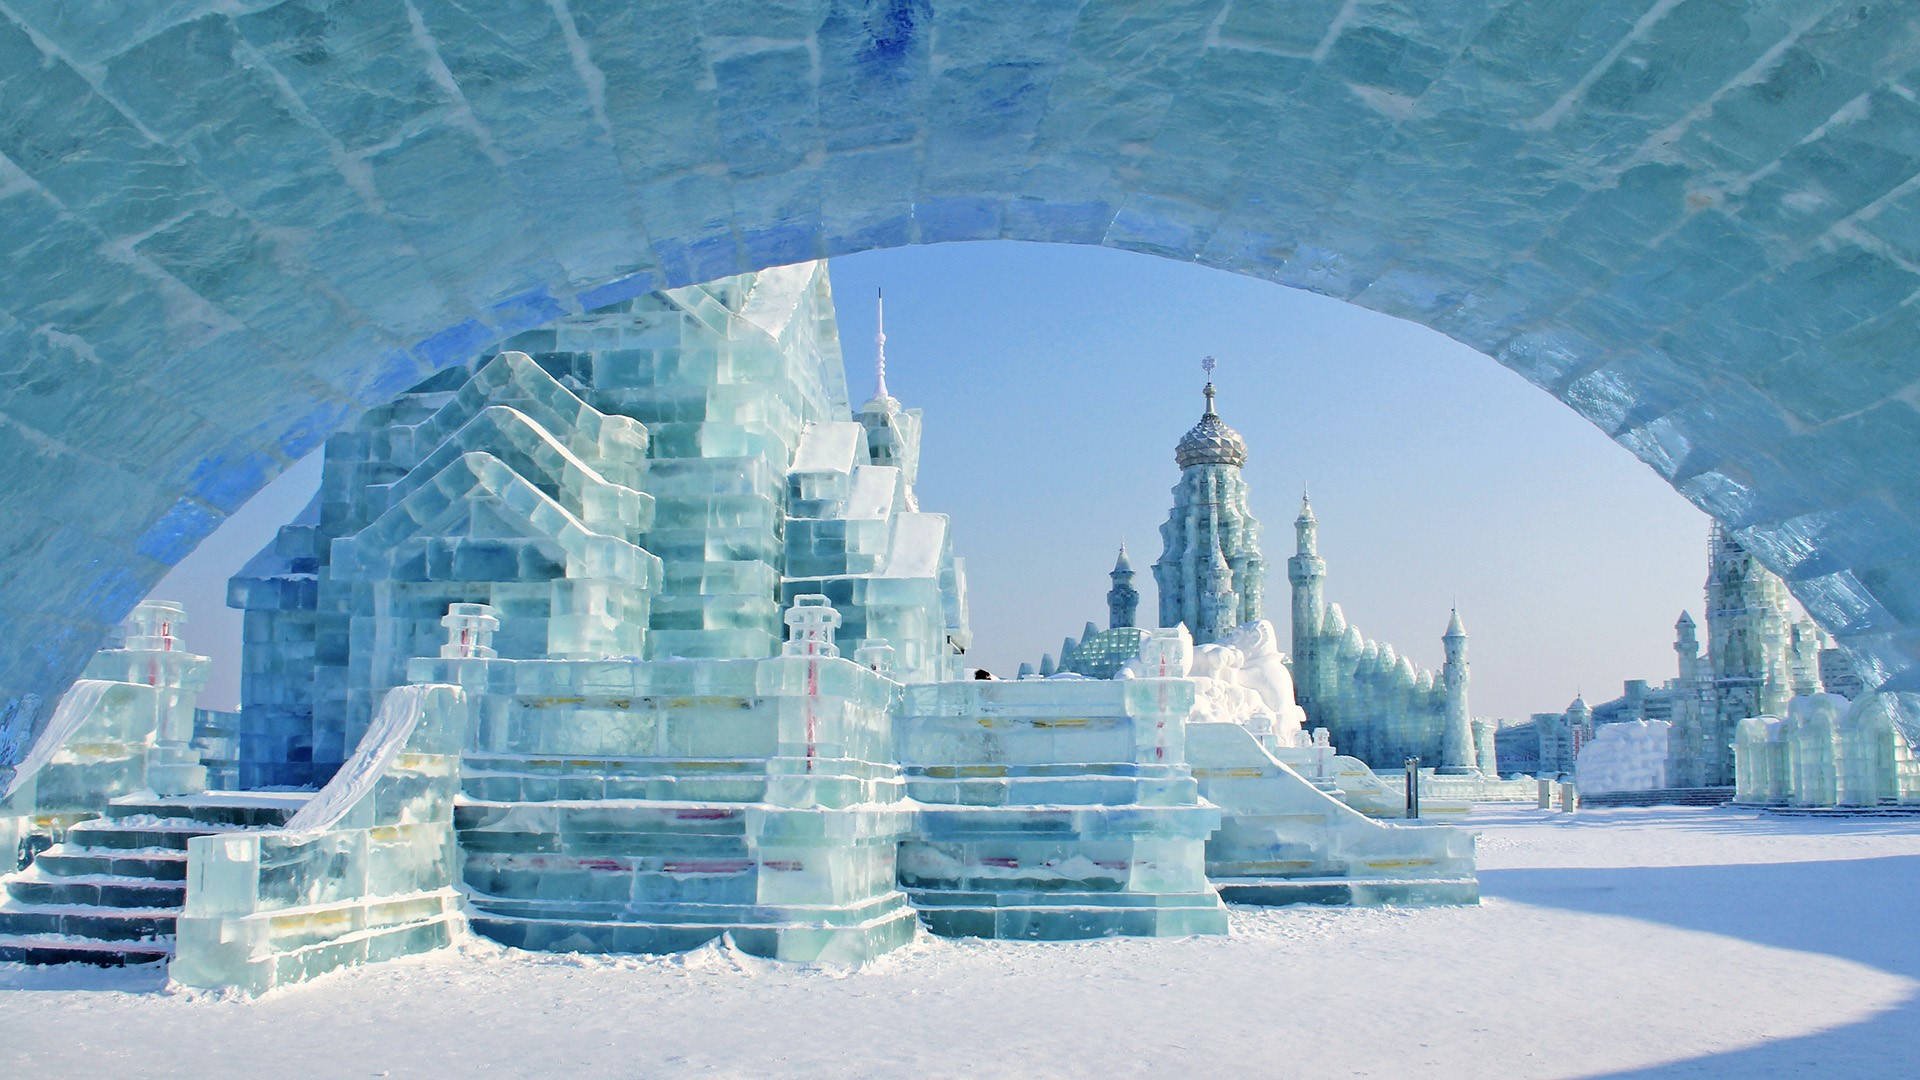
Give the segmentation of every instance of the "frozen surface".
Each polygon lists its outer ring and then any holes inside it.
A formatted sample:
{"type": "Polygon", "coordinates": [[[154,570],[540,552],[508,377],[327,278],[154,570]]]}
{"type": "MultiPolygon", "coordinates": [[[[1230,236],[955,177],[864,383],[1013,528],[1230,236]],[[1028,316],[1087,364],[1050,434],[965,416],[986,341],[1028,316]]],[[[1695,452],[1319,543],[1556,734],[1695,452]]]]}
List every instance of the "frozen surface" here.
{"type": "Polygon", "coordinates": [[[1920,869],[1920,824],[1768,818],[1740,811],[1656,809],[1553,814],[1481,811],[1483,906],[1413,910],[1232,909],[1232,937],[1038,944],[921,939],[861,973],[770,964],[718,946],[664,959],[527,954],[485,944],[343,972],[251,1002],[158,990],[155,972],[0,968],[0,1067],[15,1075],[74,1075],[107,1065],[124,1076],[299,1076],[355,1047],[350,1074],[407,1076],[952,1075],[961,1060],[975,1076],[1245,1074],[1284,1059],[1293,1075],[1473,1077],[1625,1076],[1655,1078],[1897,1075],[1920,1017],[1920,952],[1908,946],[1920,907],[1910,882],[1920,869]],[[31,1037],[85,1024],[85,1040],[31,1037]],[[993,1038],[981,1038],[981,1016],[993,1017],[993,1038]]]}

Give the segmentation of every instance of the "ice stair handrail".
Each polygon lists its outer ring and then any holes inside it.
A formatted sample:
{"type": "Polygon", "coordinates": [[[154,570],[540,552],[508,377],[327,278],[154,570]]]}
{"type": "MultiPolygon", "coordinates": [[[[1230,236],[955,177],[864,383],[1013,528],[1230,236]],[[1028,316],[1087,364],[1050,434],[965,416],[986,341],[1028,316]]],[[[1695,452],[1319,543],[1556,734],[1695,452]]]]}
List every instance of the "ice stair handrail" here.
{"type": "Polygon", "coordinates": [[[1416,856],[1430,864],[1425,870],[1401,869],[1397,872],[1409,877],[1470,875],[1474,873],[1472,839],[1465,831],[1444,826],[1409,826],[1375,819],[1322,790],[1276,756],[1242,725],[1225,722],[1189,723],[1187,731],[1187,756],[1204,797],[1218,805],[1229,819],[1244,815],[1256,820],[1265,814],[1312,811],[1326,815],[1330,852],[1336,861],[1351,860],[1362,863],[1385,856],[1416,856]],[[1256,770],[1262,782],[1250,785],[1245,770],[1256,770]]]}
{"type": "MultiPolygon", "coordinates": [[[[379,709],[353,756],[323,789],[284,825],[282,831],[293,834],[319,832],[339,827],[351,813],[376,795],[377,784],[409,744],[417,726],[437,697],[449,695],[457,702],[463,695],[458,687],[434,684],[408,684],[391,689],[384,695],[379,709]]],[[[357,826],[391,823],[370,821],[357,826]]],[[[457,744],[450,752],[458,753],[457,744]]]]}
{"type": "Polygon", "coordinates": [[[0,812],[11,805],[12,800],[51,763],[60,750],[73,738],[92,715],[107,692],[117,686],[127,685],[104,680],[82,679],[76,681],[59,700],[52,718],[17,766],[0,799],[0,812]]]}
{"type": "Polygon", "coordinates": [[[195,837],[188,842],[187,892],[169,975],[180,985],[257,993],[346,965],[448,946],[460,923],[457,854],[452,818],[467,722],[466,698],[460,687],[446,684],[406,684],[389,690],[365,736],[335,778],[283,827],[195,837]]]}

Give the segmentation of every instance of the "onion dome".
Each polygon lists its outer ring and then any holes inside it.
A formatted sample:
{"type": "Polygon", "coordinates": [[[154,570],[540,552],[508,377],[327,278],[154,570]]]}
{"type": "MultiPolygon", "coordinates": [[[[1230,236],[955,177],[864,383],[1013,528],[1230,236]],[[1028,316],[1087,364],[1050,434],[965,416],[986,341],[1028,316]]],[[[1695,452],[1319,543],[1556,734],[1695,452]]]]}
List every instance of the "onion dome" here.
{"type": "Polygon", "coordinates": [[[1209,380],[1204,389],[1207,404],[1202,419],[1184,435],[1176,446],[1176,463],[1183,469],[1189,466],[1201,464],[1226,464],[1238,467],[1243,466],[1247,457],[1247,447],[1242,437],[1218,417],[1214,410],[1215,388],[1209,380]]]}

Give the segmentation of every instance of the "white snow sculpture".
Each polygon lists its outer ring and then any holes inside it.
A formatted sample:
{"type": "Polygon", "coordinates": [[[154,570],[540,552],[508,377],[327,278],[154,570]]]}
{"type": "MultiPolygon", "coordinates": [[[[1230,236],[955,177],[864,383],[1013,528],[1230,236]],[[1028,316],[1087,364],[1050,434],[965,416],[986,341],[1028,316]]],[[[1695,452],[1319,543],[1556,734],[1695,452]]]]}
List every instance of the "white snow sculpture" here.
{"type": "Polygon", "coordinates": [[[1635,720],[1599,727],[1593,740],[1581,749],[1576,761],[1576,783],[1581,794],[1590,794],[1655,790],[1668,786],[1666,771],[1671,723],[1660,720],[1635,720]]]}
{"type": "MultiPolygon", "coordinates": [[[[1189,676],[1200,680],[1193,720],[1237,723],[1258,735],[1273,735],[1282,747],[1311,746],[1310,738],[1304,731],[1306,716],[1295,700],[1293,682],[1277,643],[1277,636],[1269,620],[1260,620],[1228,631],[1221,643],[1193,646],[1189,676]]],[[[1116,672],[1116,679],[1143,677],[1142,660],[1135,659],[1116,672]]]]}

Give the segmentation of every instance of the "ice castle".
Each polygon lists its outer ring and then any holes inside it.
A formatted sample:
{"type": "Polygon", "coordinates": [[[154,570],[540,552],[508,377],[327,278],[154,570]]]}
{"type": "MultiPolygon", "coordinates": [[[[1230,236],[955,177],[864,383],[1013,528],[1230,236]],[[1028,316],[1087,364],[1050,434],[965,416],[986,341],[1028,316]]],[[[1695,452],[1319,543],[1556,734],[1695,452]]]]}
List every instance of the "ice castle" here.
{"type": "MultiPolygon", "coordinates": [[[[178,610],[144,606],[74,688],[0,797],[0,832],[13,866],[0,907],[0,958],[118,962],[167,958],[179,984],[258,991],[341,966],[445,946],[467,929],[518,947],[570,951],[676,951],[724,936],[751,953],[793,960],[862,963],[920,932],[1011,938],[1224,933],[1223,897],[1254,903],[1474,902],[1471,837],[1447,826],[1381,824],[1355,809],[1372,774],[1306,733],[1269,625],[1255,621],[1197,649],[1186,629],[1137,630],[1115,678],[967,679],[967,580],[946,516],[921,509],[916,491],[922,417],[887,392],[882,333],[875,393],[856,409],[848,396],[826,267],[810,262],[622,300],[506,341],[501,350],[422,382],[327,441],[320,493],[230,585],[245,624],[240,715],[193,709],[207,661],[184,650],[178,610]]],[[[1208,560],[1215,629],[1258,609],[1258,594],[1208,560]]],[[[1124,555],[1114,574],[1114,620],[1137,604],[1124,555]]]]}
{"type": "MultiPolygon", "coordinates": [[[[1365,638],[1324,595],[1326,564],[1317,551],[1317,518],[1305,496],[1295,526],[1298,552],[1287,561],[1292,594],[1291,653],[1282,660],[1291,675],[1289,702],[1302,708],[1306,727],[1327,729],[1334,745],[1370,767],[1398,769],[1412,756],[1447,775],[1497,774],[1493,725],[1474,725],[1468,708],[1468,636],[1456,609],[1441,638],[1446,662],[1439,673],[1417,669],[1391,646],[1365,638]]],[[[1246,441],[1216,411],[1216,388],[1208,378],[1203,416],[1176,443],[1174,459],[1180,471],[1167,521],[1159,527],[1164,551],[1153,567],[1161,627],[1185,627],[1198,645],[1215,644],[1243,630],[1256,637],[1265,621],[1264,598],[1267,564],[1260,548],[1260,525],[1250,512],[1243,468],[1249,456],[1246,441]]],[[[1108,629],[1088,625],[1079,639],[1065,639],[1057,665],[1050,655],[1020,674],[1050,675],[1060,671],[1106,679],[1122,669],[1146,632],[1134,626],[1138,600],[1131,564],[1123,546],[1111,575],[1108,629]]],[[[1215,363],[1210,357],[1202,363],[1210,377],[1215,363]]]]}

